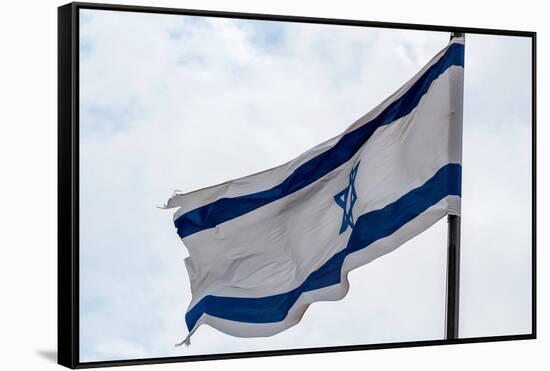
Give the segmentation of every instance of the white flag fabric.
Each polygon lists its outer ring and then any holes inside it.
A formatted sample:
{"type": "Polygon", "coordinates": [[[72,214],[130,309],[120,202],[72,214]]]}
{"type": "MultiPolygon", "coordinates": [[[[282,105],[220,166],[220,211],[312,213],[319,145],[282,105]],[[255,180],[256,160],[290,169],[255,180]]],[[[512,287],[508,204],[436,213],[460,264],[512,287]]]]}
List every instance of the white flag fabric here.
{"type": "Polygon", "coordinates": [[[315,301],[340,300],[348,291],[348,272],[392,251],[448,214],[460,215],[463,75],[464,69],[464,38],[454,39],[409,81],[381,104],[352,124],[345,132],[311,149],[288,163],[266,171],[186,194],[173,194],[165,208],[178,208],[174,215],[175,226],[189,253],[185,263],[190,278],[192,298],[185,317],[189,332],[185,342],[189,343],[190,335],[203,323],[228,334],[241,337],[271,336],[298,323],[308,306],[315,301]]]}

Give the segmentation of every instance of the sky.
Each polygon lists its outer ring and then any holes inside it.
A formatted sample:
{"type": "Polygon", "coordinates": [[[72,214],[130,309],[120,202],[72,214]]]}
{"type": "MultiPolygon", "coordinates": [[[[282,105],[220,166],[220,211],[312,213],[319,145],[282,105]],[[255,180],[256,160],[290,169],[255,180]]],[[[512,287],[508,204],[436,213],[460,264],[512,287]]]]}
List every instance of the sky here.
{"type": "MultiPolygon", "coordinates": [[[[158,209],[175,190],[191,191],[280,165],[340,132],[404,84],[449,41],[449,33],[292,23],[91,10],[80,11],[80,362],[140,358],[440,339],[444,337],[446,250],[446,223],[445,219],[393,252],[349,273],[350,293],[338,302],[319,302],[311,305],[299,324],[270,338],[236,338],[204,325],[193,335],[191,347],[173,347],[187,335],[184,315],[192,296],[184,263],[187,252],[173,227],[172,210],[158,209]]],[[[465,68],[460,337],[522,334],[531,332],[531,127],[530,42],[528,38],[466,34],[465,68]]]]}

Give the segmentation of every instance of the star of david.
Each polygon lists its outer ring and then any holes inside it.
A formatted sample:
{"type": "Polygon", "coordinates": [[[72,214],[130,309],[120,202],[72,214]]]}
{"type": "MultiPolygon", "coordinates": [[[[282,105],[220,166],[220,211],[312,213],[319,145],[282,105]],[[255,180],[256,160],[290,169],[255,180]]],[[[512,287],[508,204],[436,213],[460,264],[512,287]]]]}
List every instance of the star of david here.
{"type": "Polygon", "coordinates": [[[345,189],[334,195],[335,202],[343,209],[343,216],[339,234],[341,234],[347,230],[348,226],[353,229],[354,225],[354,221],[352,212],[355,203],[357,199],[357,195],[355,189],[355,180],[360,161],[353,166],[353,167],[349,175],[349,184],[345,189]]]}

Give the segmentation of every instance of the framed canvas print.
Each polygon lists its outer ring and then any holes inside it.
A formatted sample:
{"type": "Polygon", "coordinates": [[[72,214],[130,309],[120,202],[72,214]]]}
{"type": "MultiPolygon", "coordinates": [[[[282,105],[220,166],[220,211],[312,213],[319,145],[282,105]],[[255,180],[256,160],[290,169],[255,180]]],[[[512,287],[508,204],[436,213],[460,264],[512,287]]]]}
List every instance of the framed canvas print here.
{"type": "Polygon", "coordinates": [[[192,10],[81,3],[70,3],[59,8],[59,136],[58,363],[73,368],[169,362],[507,340],[533,339],[536,335],[535,127],[536,122],[535,32],[192,10]]]}

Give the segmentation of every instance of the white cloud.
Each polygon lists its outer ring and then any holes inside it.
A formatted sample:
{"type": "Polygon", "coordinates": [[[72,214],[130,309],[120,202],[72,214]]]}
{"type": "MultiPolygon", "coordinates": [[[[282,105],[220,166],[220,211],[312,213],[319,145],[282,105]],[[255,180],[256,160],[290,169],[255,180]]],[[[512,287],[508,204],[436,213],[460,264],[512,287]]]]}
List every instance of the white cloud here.
{"type": "MultiPolygon", "coordinates": [[[[83,361],[354,344],[439,338],[443,337],[446,224],[444,220],[395,252],[351,273],[351,291],[341,302],[313,304],[299,325],[268,339],[243,339],[230,337],[203,325],[188,348],[172,348],[187,333],[183,316],[191,297],[183,259],[187,254],[172,225],[172,212],[157,209],[176,188],[186,192],[275,166],[338,133],[394,91],[448,42],[447,33],[373,29],[369,28],[244,21],[121,12],[85,11],[81,28],[81,230],[81,357],[83,361]]],[[[463,336],[530,332],[530,245],[529,124],[528,43],[516,38],[468,35],[466,60],[462,322],[463,336]]]]}

